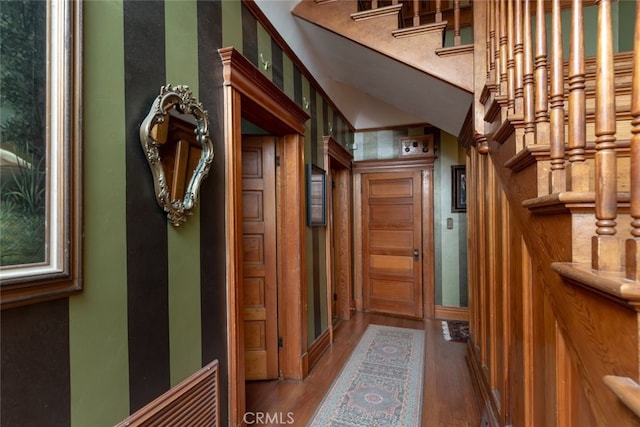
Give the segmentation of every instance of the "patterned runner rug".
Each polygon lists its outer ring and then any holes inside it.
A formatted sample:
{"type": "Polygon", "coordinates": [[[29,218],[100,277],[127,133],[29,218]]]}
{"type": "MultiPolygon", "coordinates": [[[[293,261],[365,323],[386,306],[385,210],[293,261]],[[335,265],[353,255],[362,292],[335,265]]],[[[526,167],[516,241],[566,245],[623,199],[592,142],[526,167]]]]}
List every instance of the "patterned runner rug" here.
{"type": "Polygon", "coordinates": [[[464,321],[442,321],[443,336],[446,341],[462,342],[466,342],[469,337],[469,327],[468,322],[464,321]]]}
{"type": "Polygon", "coordinates": [[[327,427],[332,426],[368,426],[401,427],[420,426],[421,417],[424,359],[424,331],[412,329],[374,325],[369,325],[363,336],[311,419],[309,426],[327,427]]]}

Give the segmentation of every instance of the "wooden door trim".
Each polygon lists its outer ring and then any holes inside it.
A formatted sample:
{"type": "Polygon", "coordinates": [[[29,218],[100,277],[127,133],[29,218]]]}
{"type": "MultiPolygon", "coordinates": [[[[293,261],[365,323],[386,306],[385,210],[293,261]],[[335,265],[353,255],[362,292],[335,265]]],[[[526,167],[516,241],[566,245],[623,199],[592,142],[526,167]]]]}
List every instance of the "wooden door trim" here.
{"type": "Polygon", "coordinates": [[[224,104],[223,112],[225,171],[225,247],[226,263],[228,375],[229,409],[229,425],[241,425],[246,408],[245,394],[243,314],[242,271],[242,240],[238,238],[242,233],[242,142],[241,121],[243,117],[278,137],[278,150],[281,156],[279,175],[280,194],[277,198],[277,208],[286,227],[282,227],[278,237],[278,249],[282,255],[278,260],[281,280],[278,285],[279,294],[285,295],[286,301],[279,309],[280,325],[286,325],[279,331],[284,343],[280,353],[281,375],[286,378],[301,379],[307,374],[307,363],[306,298],[304,210],[303,198],[304,169],[303,158],[305,123],[310,117],[233,47],[218,49],[223,66],[224,104]]]}
{"type": "Polygon", "coordinates": [[[408,170],[433,170],[435,157],[422,157],[424,158],[410,159],[371,160],[366,160],[353,162],[353,173],[359,173],[357,174],[367,173],[398,172],[408,170]]]}
{"type": "Polygon", "coordinates": [[[429,167],[423,170],[422,175],[423,181],[422,185],[423,209],[422,213],[423,223],[422,231],[423,233],[423,245],[422,249],[423,257],[423,288],[424,292],[423,297],[424,313],[425,317],[431,318],[435,318],[435,255],[432,249],[434,248],[434,205],[433,201],[434,189],[434,176],[433,163],[429,167]]]}
{"type": "Polygon", "coordinates": [[[330,333],[330,342],[333,342],[333,329],[332,325],[333,317],[332,307],[333,293],[337,291],[341,309],[338,315],[341,319],[349,319],[351,315],[352,300],[351,291],[353,285],[352,274],[353,269],[352,252],[352,225],[351,169],[353,157],[351,153],[330,136],[324,136],[324,162],[328,171],[330,183],[336,180],[339,190],[339,200],[333,200],[333,192],[329,191],[330,196],[327,209],[333,216],[333,204],[336,203],[344,209],[343,215],[338,218],[333,218],[332,227],[326,227],[326,242],[327,276],[330,282],[327,287],[328,309],[328,321],[330,333]],[[343,280],[343,286],[336,290],[332,284],[334,270],[343,280]],[[335,253],[340,254],[333,266],[331,250],[333,246],[335,253]],[[339,230],[340,239],[335,240],[332,228],[339,230]],[[334,174],[332,165],[336,166],[341,172],[334,174]]]}
{"type": "MultiPolygon", "coordinates": [[[[354,242],[363,242],[363,232],[361,222],[356,219],[362,216],[362,175],[368,173],[395,172],[415,170],[422,170],[423,228],[423,294],[424,316],[428,318],[435,318],[435,260],[433,252],[428,250],[434,246],[434,211],[433,202],[434,168],[435,156],[415,159],[370,160],[353,162],[353,191],[354,209],[353,213],[354,223],[354,242]]],[[[362,245],[354,245],[354,252],[354,275],[355,305],[357,310],[362,311],[364,307],[363,298],[363,254],[362,245]]]]}

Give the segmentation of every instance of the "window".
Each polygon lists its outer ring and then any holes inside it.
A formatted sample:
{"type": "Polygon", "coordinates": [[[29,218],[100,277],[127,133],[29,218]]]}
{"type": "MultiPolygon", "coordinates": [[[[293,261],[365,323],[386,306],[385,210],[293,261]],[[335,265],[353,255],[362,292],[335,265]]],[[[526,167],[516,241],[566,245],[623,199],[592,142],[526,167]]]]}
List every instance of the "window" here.
{"type": "Polygon", "coordinates": [[[0,71],[0,300],[2,309],[67,295],[80,290],[81,174],[80,138],[81,2],[60,0],[17,0],[3,3],[0,9],[0,55],[3,59],[0,71]]]}

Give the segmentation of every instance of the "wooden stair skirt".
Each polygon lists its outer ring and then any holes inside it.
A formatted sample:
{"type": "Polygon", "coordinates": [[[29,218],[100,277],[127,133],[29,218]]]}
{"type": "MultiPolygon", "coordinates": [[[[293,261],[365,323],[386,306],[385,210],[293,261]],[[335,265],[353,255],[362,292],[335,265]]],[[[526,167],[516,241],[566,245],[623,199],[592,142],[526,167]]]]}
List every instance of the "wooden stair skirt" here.
{"type": "Polygon", "coordinates": [[[199,427],[219,426],[218,371],[218,361],[216,360],[207,365],[139,410],[118,424],[118,427],[132,426],[149,427],[180,426],[199,427]]]}

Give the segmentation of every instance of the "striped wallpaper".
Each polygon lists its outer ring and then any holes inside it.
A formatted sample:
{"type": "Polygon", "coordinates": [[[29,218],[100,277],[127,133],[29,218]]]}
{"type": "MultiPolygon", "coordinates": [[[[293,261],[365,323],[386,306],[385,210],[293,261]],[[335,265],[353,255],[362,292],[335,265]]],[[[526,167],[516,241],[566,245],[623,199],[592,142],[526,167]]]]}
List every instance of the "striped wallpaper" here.
{"type": "MultiPolygon", "coordinates": [[[[332,122],[335,139],[349,146],[354,136],[345,120],[292,59],[241,1],[174,1],[84,1],[84,116],[83,120],[84,194],[84,291],[78,296],[3,311],[0,326],[2,358],[0,425],[110,427],[215,358],[221,362],[221,419],[227,419],[226,299],[225,288],[224,155],[222,141],[222,70],[217,48],[233,45],[299,105],[310,104],[305,139],[305,161],[323,167],[322,140],[332,122]],[[211,170],[203,185],[198,208],[186,223],[176,228],[169,224],[155,200],[150,171],[140,146],[137,129],[163,84],[187,84],[209,112],[215,156],[211,170]],[[269,61],[272,65],[265,71],[260,61],[269,61]]],[[[307,228],[308,334],[311,342],[328,328],[327,321],[324,232],[307,228]]]]}

